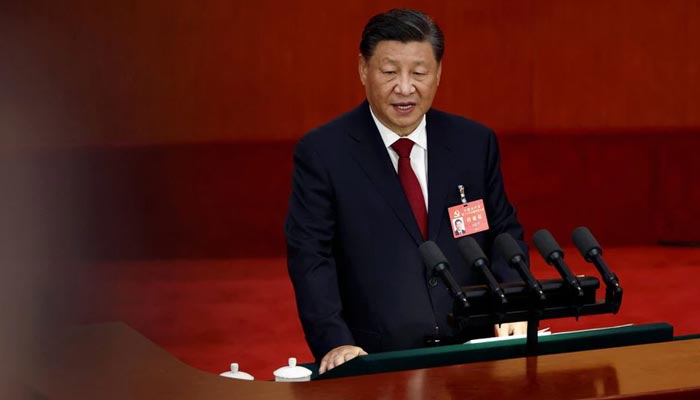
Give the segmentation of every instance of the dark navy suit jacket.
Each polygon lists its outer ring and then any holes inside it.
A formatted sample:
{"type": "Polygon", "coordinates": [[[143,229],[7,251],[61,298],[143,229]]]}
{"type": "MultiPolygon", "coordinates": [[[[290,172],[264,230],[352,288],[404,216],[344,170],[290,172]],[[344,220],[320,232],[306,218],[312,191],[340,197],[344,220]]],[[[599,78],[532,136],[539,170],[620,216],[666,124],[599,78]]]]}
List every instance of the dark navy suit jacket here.
{"type": "MultiPolygon", "coordinates": [[[[354,344],[371,353],[424,346],[426,335],[456,335],[446,321],[454,303],[444,285],[431,286],[417,247],[424,241],[389,156],[370,113],[368,103],[364,101],[359,107],[312,131],[301,139],[295,150],[292,189],[286,226],[289,273],[294,287],[299,314],[308,344],[318,361],[331,349],[343,344],[354,344]]],[[[501,281],[519,281],[517,273],[491,252],[493,238],[499,233],[509,232],[517,239],[522,240],[523,232],[503,187],[497,141],[491,130],[473,121],[431,109],[426,116],[428,152],[428,239],[436,242],[450,262],[452,274],[461,285],[483,284],[479,271],[469,269],[459,254],[446,208],[461,203],[457,187],[464,184],[468,201],[484,199],[490,230],[473,235],[491,259],[494,275],[501,281]]]]}

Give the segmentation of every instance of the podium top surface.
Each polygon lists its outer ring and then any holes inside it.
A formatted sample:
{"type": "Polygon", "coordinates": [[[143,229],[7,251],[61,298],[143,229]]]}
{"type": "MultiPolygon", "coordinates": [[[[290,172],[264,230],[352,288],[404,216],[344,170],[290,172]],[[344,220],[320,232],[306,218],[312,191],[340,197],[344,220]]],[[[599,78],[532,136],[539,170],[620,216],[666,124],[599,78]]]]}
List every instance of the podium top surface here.
{"type": "MultiPolygon", "coordinates": [[[[378,353],[356,358],[322,375],[318,375],[318,364],[309,364],[303,365],[313,371],[312,379],[326,379],[384,372],[391,372],[411,369],[428,368],[485,361],[524,357],[527,355],[525,338],[509,338],[505,340],[495,340],[478,343],[462,344],[378,353]]],[[[652,323],[654,324],[630,325],[558,333],[539,337],[538,355],[552,354],[663,342],[673,340],[673,326],[667,323],[652,323]]]]}
{"type": "Polygon", "coordinates": [[[92,398],[113,399],[212,399],[235,398],[257,399],[368,398],[449,398],[491,399],[495,396],[501,399],[543,398],[574,399],[609,397],[624,398],[700,398],[700,339],[678,341],[492,361],[299,383],[285,383],[261,381],[248,382],[229,379],[189,367],[123,323],[111,323],[82,327],[57,338],[31,375],[19,378],[32,394],[61,399],[92,398]]]}

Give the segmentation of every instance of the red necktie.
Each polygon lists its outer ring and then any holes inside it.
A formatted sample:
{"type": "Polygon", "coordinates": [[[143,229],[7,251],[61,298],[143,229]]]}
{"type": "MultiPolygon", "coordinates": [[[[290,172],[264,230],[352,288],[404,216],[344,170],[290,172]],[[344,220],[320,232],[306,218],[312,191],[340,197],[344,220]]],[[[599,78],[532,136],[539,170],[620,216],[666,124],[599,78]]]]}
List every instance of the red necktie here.
{"type": "Polygon", "coordinates": [[[399,154],[398,169],[398,175],[404,191],[424,239],[427,239],[427,232],[428,220],[424,197],[419,183],[410,163],[410,154],[414,143],[411,139],[402,138],[390,146],[399,154]]]}

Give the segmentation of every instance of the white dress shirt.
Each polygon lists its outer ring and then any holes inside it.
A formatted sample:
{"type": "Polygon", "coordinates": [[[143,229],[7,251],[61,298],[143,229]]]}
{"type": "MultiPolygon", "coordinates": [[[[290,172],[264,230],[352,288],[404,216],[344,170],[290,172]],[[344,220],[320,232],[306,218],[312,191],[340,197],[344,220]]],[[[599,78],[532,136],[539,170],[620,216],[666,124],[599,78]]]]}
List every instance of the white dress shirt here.
{"type": "Polygon", "coordinates": [[[398,172],[398,161],[399,157],[395,150],[390,147],[393,143],[402,138],[406,138],[414,141],[410,156],[410,163],[420,185],[427,210],[428,209],[427,156],[427,144],[426,121],[425,114],[417,128],[407,136],[400,136],[388,128],[379,121],[374,114],[370,105],[370,112],[378,129],[394,168],[398,172]]]}

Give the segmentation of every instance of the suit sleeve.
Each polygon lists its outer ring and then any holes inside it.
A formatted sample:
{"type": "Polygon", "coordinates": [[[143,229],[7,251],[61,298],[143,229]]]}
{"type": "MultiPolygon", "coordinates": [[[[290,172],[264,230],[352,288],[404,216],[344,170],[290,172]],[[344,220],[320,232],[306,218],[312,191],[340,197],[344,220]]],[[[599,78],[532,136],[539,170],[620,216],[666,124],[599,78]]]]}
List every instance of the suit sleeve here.
{"type": "Polygon", "coordinates": [[[521,280],[519,274],[509,266],[503,257],[494,251],[493,241],[498,234],[508,232],[518,243],[527,258],[529,249],[524,240],[524,230],[518,221],[516,211],[509,201],[505,191],[500,165],[500,152],[496,136],[492,132],[489,136],[486,180],[485,184],[487,196],[486,206],[489,216],[490,235],[488,239],[489,248],[485,250],[489,256],[494,274],[499,281],[504,282],[521,280]]]}
{"type": "Polygon", "coordinates": [[[310,348],[316,359],[320,360],[328,351],[340,345],[355,344],[349,329],[342,317],[342,304],[338,286],[336,263],[333,252],[333,242],[336,217],[334,192],[328,171],[319,156],[303,139],[297,146],[294,156],[294,165],[289,210],[285,226],[288,270],[294,287],[299,316],[310,348]]]}

